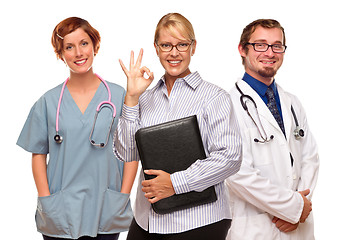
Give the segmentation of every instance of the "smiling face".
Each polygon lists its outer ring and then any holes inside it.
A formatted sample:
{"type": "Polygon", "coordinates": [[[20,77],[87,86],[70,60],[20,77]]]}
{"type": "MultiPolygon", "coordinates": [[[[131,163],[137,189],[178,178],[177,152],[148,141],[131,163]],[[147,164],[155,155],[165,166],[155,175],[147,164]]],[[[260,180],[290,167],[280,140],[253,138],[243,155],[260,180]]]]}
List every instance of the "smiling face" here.
{"type": "Polygon", "coordinates": [[[94,56],[94,47],[92,41],[90,37],[82,28],[79,28],[74,31],[68,34],[64,37],[63,42],[62,58],[69,68],[71,72],[80,74],[87,73],[92,67],[94,56]]]}
{"type": "Polygon", "coordinates": [[[182,34],[175,30],[173,36],[166,28],[162,28],[159,33],[159,37],[155,45],[156,51],[162,65],[165,70],[165,79],[168,81],[173,81],[177,79],[177,78],[181,78],[186,76],[191,73],[189,69],[189,65],[191,60],[191,58],[195,51],[195,41],[189,40],[182,36],[182,34]],[[164,46],[164,44],[174,45],[183,44],[192,44],[187,51],[183,52],[178,51],[175,46],[170,52],[163,52],[158,46],[164,46]]]}
{"type": "MultiPolygon", "coordinates": [[[[239,46],[239,51],[242,57],[244,57],[244,64],[246,72],[253,77],[269,86],[272,82],[276,73],[282,64],[284,57],[284,53],[274,53],[270,46],[266,52],[258,52],[254,50],[253,46],[249,45],[246,46],[247,50],[240,45],[239,46]]],[[[281,29],[277,28],[265,28],[261,26],[258,26],[251,36],[248,42],[253,43],[266,43],[271,45],[274,44],[284,44],[283,33],[281,29]]]]}

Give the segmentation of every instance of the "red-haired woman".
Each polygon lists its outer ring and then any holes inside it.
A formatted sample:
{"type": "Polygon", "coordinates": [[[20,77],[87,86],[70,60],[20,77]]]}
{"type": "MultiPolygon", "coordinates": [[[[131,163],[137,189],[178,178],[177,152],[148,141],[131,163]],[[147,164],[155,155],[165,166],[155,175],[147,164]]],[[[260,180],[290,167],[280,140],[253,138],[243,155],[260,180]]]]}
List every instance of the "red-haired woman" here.
{"type": "Polygon", "coordinates": [[[42,233],[44,239],[118,239],[119,232],[127,230],[132,219],[132,215],[129,199],[129,193],[133,182],[130,177],[130,165],[121,162],[114,158],[112,146],[112,137],[122,109],[125,93],[123,88],[113,83],[107,82],[93,72],[93,60],[98,51],[100,44],[100,34],[86,20],[75,17],[64,19],[55,28],[52,35],[52,44],[57,55],[69,68],[69,78],[63,83],[45,93],[34,105],[31,110],[17,143],[21,147],[32,153],[32,162],[33,174],[38,193],[38,203],[36,215],[37,230],[42,233]],[[47,165],[47,157],[49,153],[49,161],[47,165]]]}

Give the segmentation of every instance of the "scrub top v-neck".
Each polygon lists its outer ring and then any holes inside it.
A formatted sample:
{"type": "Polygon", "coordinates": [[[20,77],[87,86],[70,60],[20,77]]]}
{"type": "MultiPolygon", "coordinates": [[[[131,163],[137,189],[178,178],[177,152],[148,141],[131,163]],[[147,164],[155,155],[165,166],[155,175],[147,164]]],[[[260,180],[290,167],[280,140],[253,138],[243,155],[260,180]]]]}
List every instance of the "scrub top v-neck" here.
{"type": "MultiPolygon", "coordinates": [[[[74,111],[81,113],[79,114],[83,115],[89,111],[93,111],[89,109],[93,107],[92,105],[96,104],[96,107],[99,102],[94,102],[96,101],[95,98],[99,98],[100,94],[99,92],[103,90],[101,90],[103,87],[105,91],[105,86],[101,81],[97,88],[92,97],[85,110],[84,113],[83,113],[74,99],[70,91],[68,86],[66,84],[65,90],[64,88],[63,98],[65,94],[68,94],[68,99],[69,97],[74,104],[70,104],[75,106],[74,107],[77,109],[74,111]]],[[[101,101],[107,100],[102,97],[103,98],[101,101]]],[[[95,110],[94,108],[93,110],[95,110]]]]}
{"type": "MultiPolygon", "coordinates": [[[[77,238],[84,235],[94,237],[98,234],[115,233],[127,230],[132,219],[132,215],[128,194],[120,193],[122,181],[123,163],[113,156],[112,144],[107,144],[103,149],[90,144],[89,138],[97,106],[101,102],[107,100],[108,94],[106,87],[101,83],[83,114],[74,100],[67,87],[66,87],[62,98],[59,117],[59,133],[64,139],[61,144],[56,143],[53,138],[56,133],[55,127],[56,111],[62,84],[44,94],[33,106],[17,142],[19,146],[32,153],[43,154],[49,154],[47,170],[47,176],[51,195],[46,197],[39,197],[36,215],[37,230],[46,235],[61,238],[77,238]]],[[[104,142],[107,135],[112,118],[112,112],[110,108],[105,107],[98,116],[93,136],[96,142],[104,142]]],[[[121,113],[125,92],[123,88],[113,83],[108,83],[112,96],[111,101],[115,104],[117,112],[111,131],[109,142],[112,142],[113,134],[116,128],[119,117],[121,113]]]]}

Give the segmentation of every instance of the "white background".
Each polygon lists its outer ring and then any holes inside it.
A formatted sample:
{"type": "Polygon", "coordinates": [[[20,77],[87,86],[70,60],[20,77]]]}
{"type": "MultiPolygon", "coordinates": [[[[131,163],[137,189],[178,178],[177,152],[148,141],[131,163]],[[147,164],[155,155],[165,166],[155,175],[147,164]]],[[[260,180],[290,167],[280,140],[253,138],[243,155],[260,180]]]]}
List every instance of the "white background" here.
{"type": "MultiPolygon", "coordinates": [[[[342,88],[345,80],[343,72],[345,51],[344,36],[344,5],[339,1],[332,0],[324,1],[312,0],[288,1],[223,1],[219,0],[199,1],[176,0],[172,1],[131,0],[121,1],[42,1],[13,0],[0,3],[1,56],[0,60],[1,78],[0,106],[1,110],[0,127],[0,146],[1,150],[0,173],[1,200],[0,204],[1,222],[1,239],[41,239],[41,235],[36,232],[34,217],[37,195],[31,171],[31,154],[16,146],[16,141],[32,105],[43,93],[64,81],[70,72],[61,61],[57,60],[50,42],[51,34],[56,24],[67,17],[75,16],[86,18],[100,33],[102,38],[101,47],[94,64],[94,70],[107,80],[126,86],[126,79],[118,63],[119,57],[128,64],[130,51],[134,49],[136,56],[140,48],[144,48],[144,57],[143,64],[155,72],[156,80],[164,73],[153,47],[154,30],[160,18],[165,14],[171,12],[179,12],[186,16],[194,26],[197,42],[197,48],[190,67],[192,72],[198,70],[203,78],[228,90],[234,86],[235,80],[243,75],[243,68],[237,47],[242,29],[250,22],[259,18],[273,18],[279,20],[285,29],[288,46],[284,63],[275,80],[287,90],[297,95],[306,109],[310,126],[318,143],[321,162],[319,180],[313,200],[313,208],[315,220],[315,234],[317,239],[340,239],[343,235],[343,214],[344,216],[343,189],[345,160],[343,152],[345,131],[342,122],[345,115],[342,88]]],[[[125,239],[126,234],[122,234],[121,239],[125,239]]]]}

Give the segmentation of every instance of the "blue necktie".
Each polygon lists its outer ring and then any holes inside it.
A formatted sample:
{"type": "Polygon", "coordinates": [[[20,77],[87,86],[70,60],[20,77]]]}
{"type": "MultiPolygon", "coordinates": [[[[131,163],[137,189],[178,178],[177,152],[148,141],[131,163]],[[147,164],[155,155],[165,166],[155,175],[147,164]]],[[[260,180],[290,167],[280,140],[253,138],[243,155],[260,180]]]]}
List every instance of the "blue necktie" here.
{"type": "Polygon", "coordinates": [[[274,117],[281,129],[285,136],[285,131],[283,121],[277,107],[276,101],[274,95],[274,93],[271,87],[269,87],[266,92],[266,95],[268,99],[267,107],[268,107],[274,117]]]}

